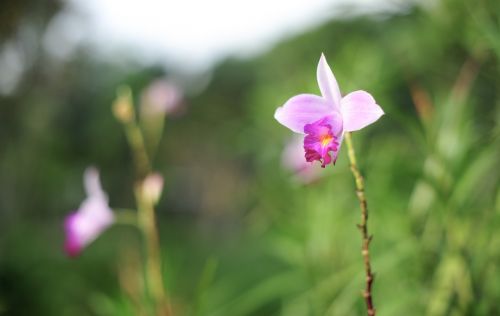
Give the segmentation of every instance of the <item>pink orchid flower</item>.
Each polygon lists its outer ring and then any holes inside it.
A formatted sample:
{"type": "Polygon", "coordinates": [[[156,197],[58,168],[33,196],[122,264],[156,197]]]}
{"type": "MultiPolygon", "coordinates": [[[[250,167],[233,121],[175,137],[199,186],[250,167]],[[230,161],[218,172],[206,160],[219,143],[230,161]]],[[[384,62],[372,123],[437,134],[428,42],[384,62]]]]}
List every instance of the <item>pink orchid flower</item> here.
{"type": "Polygon", "coordinates": [[[182,90],[172,82],[166,79],[155,79],[143,92],[141,102],[141,112],[143,115],[150,116],[170,114],[180,110],[182,97],[182,90]]]}
{"type": "Polygon", "coordinates": [[[294,176],[294,180],[303,184],[309,184],[314,182],[319,179],[322,175],[320,166],[309,163],[304,160],[303,137],[296,135],[288,141],[284,148],[282,155],[282,166],[286,169],[292,172],[294,176]]]}
{"type": "Polygon", "coordinates": [[[322,96],[310,94],[302,94],[292,97],[281,107],[277,109],[274,116],[276,120],[296,133],[305,134],[304,141],[305,158],[307,162],[320,161],[323,168],[331,163],[335,164],[342,141],[345,132],[357,131],[378,120],[384,113],[380,107],[369,93],[361,90],[352,92],[342,97],[336,80],[323,54],[321,55],[317,69],[317,80],[322,96]]]}
{"type": "Polygon", "coordinates": [[[115,221],[114,214],[108,205],[108,197],[101,187],[98,171],[94,168],[88,168],[84,174],[84,184],[87,195],[87,197],[81,204],[78,210],[67,216],[65,220],[64,225],[66,235],[65,248],[66,253],[72,257],[79,255],[82,250],[95,239],[115,221]]]}

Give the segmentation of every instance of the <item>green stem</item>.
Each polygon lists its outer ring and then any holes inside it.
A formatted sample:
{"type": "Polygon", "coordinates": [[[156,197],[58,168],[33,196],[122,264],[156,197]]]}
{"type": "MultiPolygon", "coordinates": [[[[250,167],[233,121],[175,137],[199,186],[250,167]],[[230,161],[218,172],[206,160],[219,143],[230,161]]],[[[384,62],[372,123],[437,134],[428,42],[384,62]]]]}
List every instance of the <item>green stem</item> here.
{"type": "Polygon", "coordinates": [[[144,197],[142,186],[144,178],[151,173],[152,168],[152,164],[147,151],[143,133],[137,121],[133,107],[131,92],[129,88],[123,88],[118,93],[118,98],[114,106],[115,115],[124,125],[126,136],[131,149],[136,169],[137,175],[139,181],[135,188],[135,194],[138,211],[137,219],[139,227],[143,235],[146,246],[146,284],[148,292],[152,299],[158,316],[167,316],[172,315],[171,309],[164,288],[161,267],[161,254],[157,227],[153,202],[144,197]]]}
{"type": "Polygon", "coordinates": [[[355,180],[357,196],[360,204],[361,212],[361,221],[358,225],[362,236],[362,252],[366,278],[366,285],[363,294],[367,308],[367,316],[375,316],[376,312],[373,302],[372,295],[372,287],[374,279],[374,276],[372,272],[370,260],[369,247],[372,237],[368,232],[368,228],[367,224],[368,218],[368,212],[367,203],[365,195],[364,180],[357,166],[355,151],[353,146],[350,132],[345,133],[345,140],[347,147],[351,170],[355,180]]]}
{"type": "Polygon", "coordinates": [[[163,316],[168,315],[172,315],[170,304],[167,298],[163,284],[163,280],[161,268],[161,256],[158,231],[156,225],[156,221],[154,208],[150,201],[142,197],[142,189],[140,185],[136,189],[136,196],[139,208],[139,224],[145,238],[146,250],[146,256],[147,260],[146,265],[146,271],[147,287],[157,309],[157,314],[163,316]]]}
{"type": "Polygon", "coordinates": [[[140,128],[134,120],[125,125],[125,130],[128,141],[131,147],[134,160],[139,178],[145,177],[151,170],[151,166],[144,140],[144,138],[140,128]]]}
{"type": "Polygon", "coordinates": [[[138,220],[137,213],[135,210],[129,209],[113,209],[114,213],[116,217],[116,222],[117,224],[137,226],[138,224],[138,220]]]}
{"type": "Polygon", "coordinates": [[[165,122],[165,115],[149,118],[145,120],[141,120],[141,126],[146,127],[146,123],[148,125],[147,128],[142,129],[148,142],[148,151],[151,163],[153,162],[160,145],[164,128],[165,122]]]}

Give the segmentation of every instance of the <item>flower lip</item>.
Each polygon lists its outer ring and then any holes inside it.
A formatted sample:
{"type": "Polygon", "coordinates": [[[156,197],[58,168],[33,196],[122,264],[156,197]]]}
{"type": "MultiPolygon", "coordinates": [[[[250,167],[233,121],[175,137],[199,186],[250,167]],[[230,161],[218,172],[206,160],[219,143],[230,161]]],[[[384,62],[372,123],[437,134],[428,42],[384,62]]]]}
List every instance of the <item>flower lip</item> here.
{"type": "Polygon", "coordinates": [[[307,162],[320,161],[321,163],[321,167],[325,168],[326,165],[332,162],[335,164],[339,147],[338,136],[333,132],[329,117],[325,117],[310,124],[306,124],[304,128],[306,135],[304,139],[304,143],[305,157],[307,162]]]}

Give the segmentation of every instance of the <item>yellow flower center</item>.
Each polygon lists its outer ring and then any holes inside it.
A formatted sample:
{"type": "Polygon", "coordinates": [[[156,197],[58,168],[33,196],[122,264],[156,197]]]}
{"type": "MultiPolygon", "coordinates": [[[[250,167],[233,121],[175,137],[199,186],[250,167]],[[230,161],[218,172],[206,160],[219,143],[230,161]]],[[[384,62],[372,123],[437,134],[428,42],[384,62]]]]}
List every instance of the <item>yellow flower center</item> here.
{"type": "Polygon", "coordinates": [[[329,134],[324,134],[320,136],[320,141],[323,147],[327,146],[332,140],[334,138],[329,134]]]}

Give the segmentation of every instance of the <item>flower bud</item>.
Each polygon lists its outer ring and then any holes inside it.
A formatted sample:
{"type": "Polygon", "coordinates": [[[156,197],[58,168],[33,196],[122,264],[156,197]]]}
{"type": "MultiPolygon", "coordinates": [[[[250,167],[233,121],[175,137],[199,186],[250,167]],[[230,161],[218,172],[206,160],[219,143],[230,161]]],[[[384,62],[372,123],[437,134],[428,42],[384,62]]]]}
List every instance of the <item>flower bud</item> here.
{"type": "Polygon", "coordinates": [[[144,180],[142,184],[142,194],[144,199],[150,202],[155,206],[159,201],[163,190],[163,186],[164,180],[161,174],[157,173],[152,173],[147,176],[144,180]]]}
{"type": "Polygon", "coordinates": [[[171,114],[177,111],[181,105],[182,93],[181,89],[176,85],[170,81],[165,79],[158,79],[154,81],[143,91],[141,99],[141,114],[145,116],[151,116],[171,114]]]}
{"type": "Polygon", "coordinates": [[[131,122],[134,118],[134,111],[132,103],[132,97],[131,92],[129,87],[123,87],[118,89],[117,93],[117,97],[114,102],[112,107],[113,113],[117,120],[125,124],[131,122]]]}

